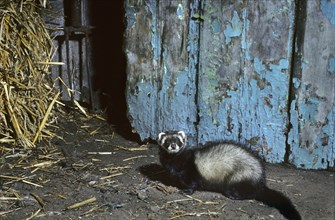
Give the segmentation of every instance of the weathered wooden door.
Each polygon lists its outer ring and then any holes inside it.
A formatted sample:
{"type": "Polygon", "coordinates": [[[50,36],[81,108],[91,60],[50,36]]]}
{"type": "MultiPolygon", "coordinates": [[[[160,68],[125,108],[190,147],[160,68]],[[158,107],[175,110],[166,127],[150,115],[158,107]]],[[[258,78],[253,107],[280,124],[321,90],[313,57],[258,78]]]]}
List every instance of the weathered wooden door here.
{"type": "Polygon", "coordinates": [[[190,139],[191,143],[195,143],[197,115],[196,98],[197,89],[196,82],[199,34],[199,24],[191,19],[198,7],[197,0],[191,3],[187,0],[175,1],[158,1],[154,0],[142,1],[133,0],[135,1],[126,1],[126,14],[127,20],[126,43],[126,47],[125,51],[128,59],[127,72],[128,76],[127,89],[127,98],[129,118],[133,126],[140,135],[142,139],[149,138],[155,139],[159,132],[178,128],[187,131],[190,135],[190,139]]]}
{"type": "Polygon", "coordinates": [[[128,59],[128,71],[127,99],[130,121],[142,139],[155,137],[160,131],[182,129],[190,135],[191,144],[197,144],[215,140],[233,140],[249,145],[269,162],[290,162],[299,167],[319,169],[334,166],[335,75],[334,42],[335,26],[334,3],[325,0],[313,1],[268,0],[264,1],[177,0],[169,1],[149,0],[145,1],[126,1],[127,20],[126,41],[126,52],[128,59]]]}
{"type": "Polygon", "coordinates": [[[296,41],[294,57],[294,64],[292,72],[292,87],[289,110],[290,120],[290,128],[287,142],[291,149],[290,159],[296,166],[304,168],[323,169],[329,167],[334,167],[335,159],[335,37],[335,1],[322,0],[318,1],[301,1],[297,17],[296,41]]]}
{"type": "Polygon", "coordinates": [[[226,1],[206,1],[204,9],[204,26],[202,34],[201,55],[199,106],[201,106],[199,125],[199,142],[205,142],[211,140],[227,139],[249,144],[255,147],[257,151],[271,162],[283,162],[286,150],[286,137],[288,121],[287,100],[289,91],[291,55],[291,51],[293,39],[294,5],[286,1],[245,1],[241,0],[232,2],[226,1]]]}

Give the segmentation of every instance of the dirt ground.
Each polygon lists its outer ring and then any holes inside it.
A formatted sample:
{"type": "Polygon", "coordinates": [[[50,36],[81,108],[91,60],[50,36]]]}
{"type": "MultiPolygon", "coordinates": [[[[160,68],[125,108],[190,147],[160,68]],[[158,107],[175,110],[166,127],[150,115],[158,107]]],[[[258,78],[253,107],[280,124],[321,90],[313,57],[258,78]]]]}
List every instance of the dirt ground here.
{"type": "MultiPolygon", "coordinates": [[[[283,219],[280,213],[275,209],[253,200],[233,201],[217,193],[196,191],[192,196],[187,196],[180,193],[161,168],[157,156],[158,149],[156,144],[139,143],[125,139],[115,132],[113,128],[104,121],[95,117],[86,118],[78,115],[74,116],[68,115],[59,119],[56,131],[57,136],[50,142],[42,143],[35,149],[28,154],[24,151],[0,151],[0,219],[283,219]]],[[[304,219],[334,219],[334,171],[313,171],[299,170],[280,165],[267,165],[267,180],[269,186],[286,194],[296,206],[304,219]]]]}

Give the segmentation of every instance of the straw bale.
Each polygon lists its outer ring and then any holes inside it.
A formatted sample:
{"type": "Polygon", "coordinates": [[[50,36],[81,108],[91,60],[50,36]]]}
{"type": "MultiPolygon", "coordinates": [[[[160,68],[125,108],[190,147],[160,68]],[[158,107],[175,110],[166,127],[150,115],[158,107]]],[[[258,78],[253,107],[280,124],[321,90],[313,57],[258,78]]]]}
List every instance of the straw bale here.
{"type": "Polygon", "coordinates": [[[47,131],[46,125],[52,121],[54,121],[56,116],[52,110],[58,95],[54,89],[50,77],[49,68],[51,61],[52,55],[55,50],[53,43],[42,17],[40,15],[42,8],[46,6],[46,0],[4,0],[0,2],[0,143],[6,143],[26,148],[34,147],[36,142],[44,138],[49,137],[52,132],[47,131]]]}

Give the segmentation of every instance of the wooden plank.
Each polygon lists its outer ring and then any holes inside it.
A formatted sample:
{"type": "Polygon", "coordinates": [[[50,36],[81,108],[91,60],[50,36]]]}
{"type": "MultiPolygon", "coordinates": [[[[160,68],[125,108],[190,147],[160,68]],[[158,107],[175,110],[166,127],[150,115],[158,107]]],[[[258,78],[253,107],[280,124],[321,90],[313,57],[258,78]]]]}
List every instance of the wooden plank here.
{"type": "Polygon", "coordinates": [[[196,134],[195,125],[197,118],[195,101],[196,89],[196,67],[198,51],[198,44],[199,24],[195,21],[191,20],[189,15],[194,14],[198,6],[198,0],[190,1],[186,0],[170,1],[164,1],[152,0],[140,1],[135,0],[131,1],[126,1],[126,12],[127,24],[125,49],[128,61],[127,66],[127,77],[126,96],[129,116],[132,127],[136,130],[142,139],[150,138],[155,139],[160,131],[184,129],[190,136],[190,142],[195,144],[195,138],[196,134]]]}
{"type": "MultiPolygon", "coordinates": [[[[92,69],[88,70],[91,58],[90,52],[91,50],[90,39],[87,40],[84,33],[76,32],[76,36],[72,33],[69,38],[69,68],[71,72],[70,74],[73,78],[71,87],[74,92],[74,99],[91,104],[90,90],[92,89],[89,80],[89,74],[93,74],[92,69]]],[[[51,66],[52,77],[55,81],[58,77],[62,79],[68,88],[70,88],[70,82],[67,71],[67,59],[65,38],[65,17],[64,0],[53,0],[55,1],[50,1],[51,7],[54,13],[45,13],[44,18],[48,26],[56,29],[52,33],[55,38],[53,42],[57,51],[52,60],[58,62],[62,62],[65,64],[60,66],[56,65],[51,66]]],[[[58,80],[55,84],[55,87],[60,90],[62,99],[67,101],[71,100],[66,87],[58,80]]],[[[84,0],[81,5],[83,10],[82,19],[83,26],[88,26],[89,23],[86,9],[88,4],[87,0],[84,0]]]]}
{"type": "Polygon", "coordinates": [[[317,1],[299,1],[299,10],[300,17],[298,21],[301,26],[297,31],[297,51],[294,58],[294,69],[291,108],[290,109],[290,119],[292,128],[289,133],[289,142],[292,153],[288,159],[298,167],[310,169],[322,169],[334,167],[335,153],[335,66],[335,46],[334,42],[335,30],[335,1],[319,0],[317,1]]]}
{"type": "Polygon", "coordinates": [[[270,162],[280,162],[284,161],[286,146],[286,130],[288,122],[287,107],[291,47],[295,6],[291,1],[279,1],[275,0],[263,1],[214,1],[206,0],[204,6],[204,28],[201,40],[199,94],[199,116],[200,120],[199,129],[199,143],[215,140],[233,140],[250,145],[270,162]]]}

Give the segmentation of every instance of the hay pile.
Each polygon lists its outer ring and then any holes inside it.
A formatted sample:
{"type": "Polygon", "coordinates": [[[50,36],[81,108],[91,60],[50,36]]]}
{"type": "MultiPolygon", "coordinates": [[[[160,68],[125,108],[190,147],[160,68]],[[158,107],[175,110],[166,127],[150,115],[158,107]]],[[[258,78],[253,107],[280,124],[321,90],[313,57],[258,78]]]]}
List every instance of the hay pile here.
{"type": "Polygon", "coordinates": [[[46,6],[46,0],[34,1],[36,0],[1,0],[0,3],[0,144],[7,143],[26,148],[31,148],[39,141],[44,138],[54,136],[51,132],[47,130],[45,125],[52,123],[55,119],[55,116],[52,112],[53,107],[60,93],[56,93],[49,78],[49,66],[54,49],[53,44],[44,22],[39,13],[42,8],[46,6]]]}

